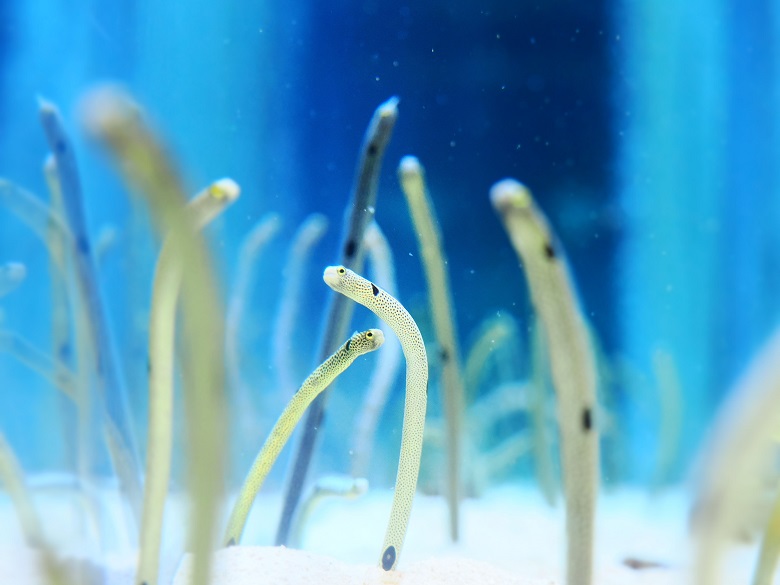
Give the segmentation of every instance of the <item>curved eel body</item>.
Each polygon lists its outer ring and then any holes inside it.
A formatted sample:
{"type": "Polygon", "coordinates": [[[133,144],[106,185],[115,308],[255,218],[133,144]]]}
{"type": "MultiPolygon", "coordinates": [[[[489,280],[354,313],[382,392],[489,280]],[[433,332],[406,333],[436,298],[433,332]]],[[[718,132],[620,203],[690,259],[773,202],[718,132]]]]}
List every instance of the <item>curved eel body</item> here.
{"type": "Polygon", "coordinates": [[[382,549],[380,566],[388,572],[396,567],[402,548],[409,520],[419,472],[427,403],[428,373],[428,362],[424,343],[418,327],[409,313],[395,298],[366,279],[343,266],[330,266],[324,272],[323,279],[332,289],[365,306],[390,326],[399,338],[406,361],[406,394],[400,456],[391,514],[382,549]]]}
{"type": "Polygon", "coordinates": [[[239,493],[230,516],[223,541],[226,547],[239,543],[250,511],[255,498],[277,458],[303,414],[312,401],[361,355],[378,349],[384,341],[384,335],[380,329],[371,329],[360,333],[356,332],[332,355],[316,369],[305,381],[287,405],[274,426],[256,458],[239,493]]]}
{"type": "MultiPolygon", "coordinates": [[[[361,270],[365,251],[363,242],[365,231],[375,215],[379,178],[384,152],[392,134],[398,114],[398,98],[392,97],[376,109],[365,134],[349,203],[347,208],[340,246],[340,263],[356,270],[361,270]]],[[[295,455],[275,540],[276,545],[283,545],[287,543],[295,511],[301,495],[318,432],[324,422],[327,394],[321,394],[308,411],[295,455]]],[[[334,351],[348,332],[353,306],[339,295],[331,295],[326,312],[325,326],[317,354],[319,360],[323,360],[334,351]]]]}

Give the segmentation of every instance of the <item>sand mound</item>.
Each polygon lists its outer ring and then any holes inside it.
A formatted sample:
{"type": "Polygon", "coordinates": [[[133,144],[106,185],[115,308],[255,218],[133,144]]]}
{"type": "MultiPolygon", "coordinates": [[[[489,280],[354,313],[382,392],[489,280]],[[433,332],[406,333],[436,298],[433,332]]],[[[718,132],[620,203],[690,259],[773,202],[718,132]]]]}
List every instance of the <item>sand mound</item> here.
{"type": "MultiPolygon", "coordinates": [[[[436,558],[418,562],[402,570],[388,573],[375,566],[351,565],[324,555],[280,547],[235,546],[215,553],[212,585],[301,585],[306,584],[329,585],[556,585],[553,580],[524,579],[482,562],[458,558],[436,558]]],[[[191,557],[187,556],[183,561],[174,581],[174,585],[187,585],[190,579],[191,557]]]]}

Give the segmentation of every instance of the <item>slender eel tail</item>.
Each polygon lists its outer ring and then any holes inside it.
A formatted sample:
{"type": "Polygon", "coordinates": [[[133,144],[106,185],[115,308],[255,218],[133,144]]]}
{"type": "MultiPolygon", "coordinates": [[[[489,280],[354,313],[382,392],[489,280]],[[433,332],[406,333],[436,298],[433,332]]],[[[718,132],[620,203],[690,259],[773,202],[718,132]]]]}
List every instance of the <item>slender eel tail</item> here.
{"type": "Polygon", "coordinates": [[[250,511],[255,498],[282,449],[285,445],[304,412],[316,397],[323,391],[360,356],[379,348],[384,343],[384,335],[380,329],[371,329],[360,333],[356,332],[331,356],[309,376],[284,409],[254,462],[240,491],[230,516],[223,541],[225,547],[239,543],[250,511]]]}
{"type": "MultiPolygon", "coordinates": [[[[144,503],[140,535],[140,550],[136,580],[136,584],[155,585],[158,579],[161,537],[165,504],[168,489],[173,446],[174,372],[176,314],[182,277],[182,267],[173,242],[169,236],[163,243],[155,271],[150,312],[148,372],[149,382],[149,415],[147,448],[146,479],[144,487],[144,503]]],[[[221,179],[200,192],[187,206],[187,211],[196,229],[200,229],[215,218],[238,198],[240,190],[237,184],[229,179],[221,179]]]]}

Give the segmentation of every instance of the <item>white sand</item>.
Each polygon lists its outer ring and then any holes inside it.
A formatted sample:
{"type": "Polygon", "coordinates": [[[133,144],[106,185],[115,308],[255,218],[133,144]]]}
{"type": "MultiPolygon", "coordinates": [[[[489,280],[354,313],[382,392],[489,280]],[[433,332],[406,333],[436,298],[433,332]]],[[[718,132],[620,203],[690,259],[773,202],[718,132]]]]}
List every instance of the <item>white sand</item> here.
{"type": "MultiPolygon", "coordinates": [[[[243,545],[216,552],[213,585],[318,584],[467,584],[550,585],[563,583],[563,519],[561,509],[548,509],[534,488],[514,486],[490,490],[482,499],[463,502],[462,540],[456,546],[448,542],[445,503],[438,497],[417,496],[398,572],[387,574],[376,567],[389,512],[391,495],[389,491],[373,491],[357,501],[329,500],[315,513],[302,544],[307,552],[270,547],[280,505],[279,495],[260,496],[250,517],[243,545]]],[[[653,499],[642,492],[623,490],[600,498],[596,552],[596,585],[660,585],[688,583],[687,500],[680,491],[653,499]],[[657,565],[639,570],[626,566],[629,559],[657,565]]],[[[59,553],[81,561],[82,574],[96,576],[94,582],[115,585],[131,585],[136,556],[120,528],[113,493],[103,498],[116,529],[100,552],[88,523],[77,521],[73,494],[47,490],[35,498],[50,538],[59,553]]],[[[0,493],[0,584],[32,585],[43,583],[38,555],[20,547],[21,533],[6,498],[0,493]]],[[[173,498],[167,510],[161,583],[185,584],[190,560],[186,556],[179,567],[186,529],[181,498],[173,498]]],[[[724,566],[724,584],[748,583],[756,554],[756,545],[736,547],[724,566]]]]}
{"type": "MultiPolygon", "coordinates": [[[[330,557],[304,551],[271,547],[252,547],[240,546],[218,551],[215,557],[212,585],[257,584],[294,585],[308,583],[322,585],[509,585],[555,585],[551,579],[535,580],[523,579],[483,562],[454,557],[446,558],[436,558],[414,563],[406,569],[388,573],[374,565],[349,564],[330,557]]],[[[184,560],[173,585],[187,585],[190,577],[190,557],[184,560]]]]}

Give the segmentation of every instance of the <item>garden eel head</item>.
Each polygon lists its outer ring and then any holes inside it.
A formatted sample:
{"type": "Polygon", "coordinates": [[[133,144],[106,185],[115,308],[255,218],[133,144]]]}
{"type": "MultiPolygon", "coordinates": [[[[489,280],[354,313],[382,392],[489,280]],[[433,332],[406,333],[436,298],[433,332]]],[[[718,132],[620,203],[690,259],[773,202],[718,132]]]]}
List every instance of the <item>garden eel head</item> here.
{"type": "Polygon", "coordinates": [[[236,182],[229,178],[223,178],[211,184],[208,188],[209,195],[216,200],[222,202],[226,205],[236,200],[240,193],[240,189],[236,182]]]}
{"type": "Polygon", "coordinates": [[[380,289],[375,285],[369,281],[343,266],[330,266],[325,269],[323,276],[324,281],[334,290],[358,302],[362,300],[369,300],[379,294],[380,289]]]}
{"type": "Polygon", "coordinates": [[[543,213],[539,210],[528,188],[514,179],[508,178],[496,183],[490,190],[490,197],[493,207],[506,222],[508,217],[515,218],[517,224],[521,224],[525,227],[515,235],[521,243],[536,256],[536,252],[541,250],[548,261],[552,261],[558,257],[560,248],[543,213]]]}
{"type": "Polygon", "coordinates": [[[385,339],[383,332],[379,329],[371,329],[361,332],[355,332],[345,344],[346,351],[360,355],[376,350],[383,344],[385,339]]]}

